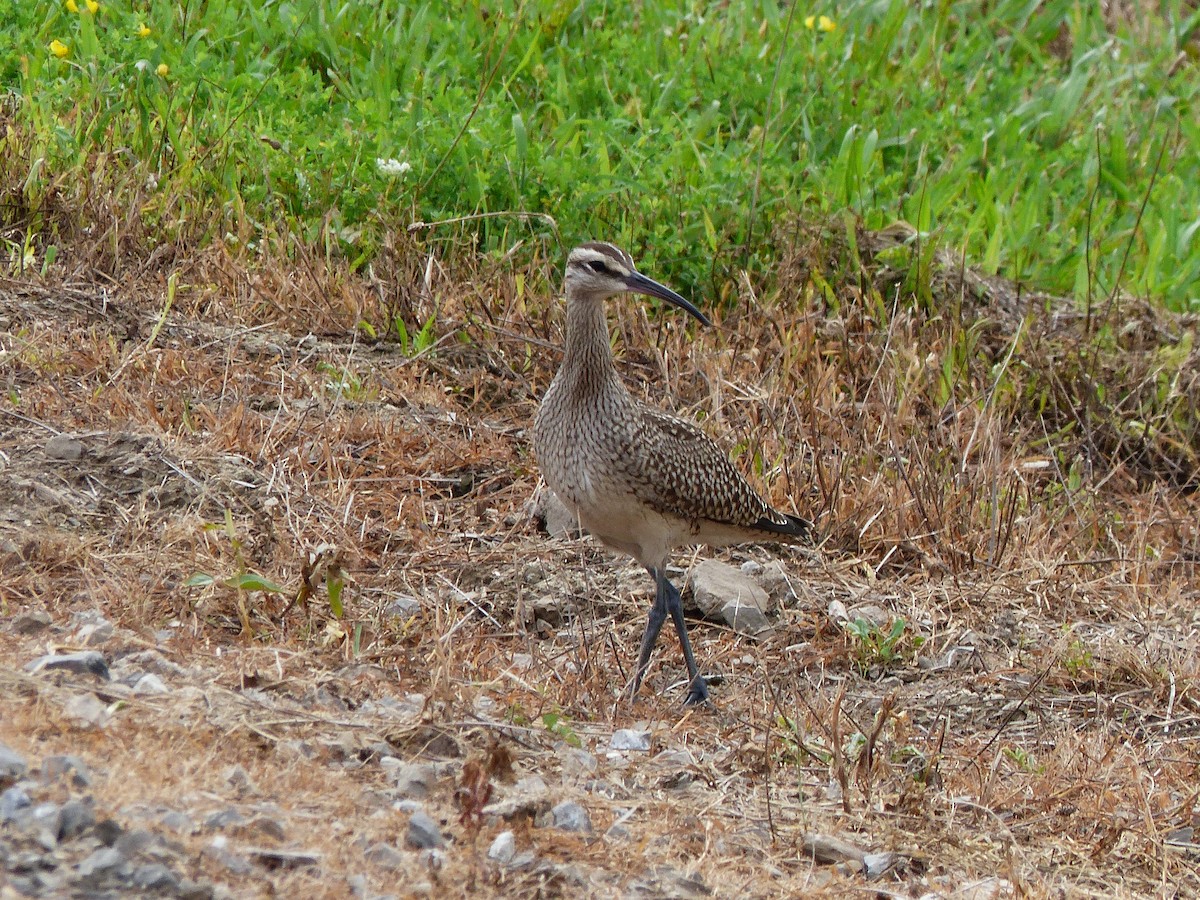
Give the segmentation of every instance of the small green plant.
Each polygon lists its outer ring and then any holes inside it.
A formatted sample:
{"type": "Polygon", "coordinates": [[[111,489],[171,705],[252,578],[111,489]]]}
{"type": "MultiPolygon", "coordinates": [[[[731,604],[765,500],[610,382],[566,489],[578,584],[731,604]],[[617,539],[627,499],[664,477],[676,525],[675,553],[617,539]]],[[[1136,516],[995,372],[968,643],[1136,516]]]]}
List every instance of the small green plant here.
{"type": "Polygon", "coordinates": [[[1005,757],[1021,772],[1027,774],[1042,774],[1045,770],[1045,766],[1038,764],[1034,756],[1023,748],[1015,747],[1005,747],[1002,752],[1005,757]]]}
{"type": "Polygon", "coordinates": [[[393,318],[393,327],[400,343],[401,351],[405,356],[413,356],[421,354],[432,347],[436,342],[435,328],[436,324],[436,313],[432,313],[427,319],[415,335],[411,335],[401,316],[397,315],[393,318]]]}
{"type": "Polygon", "coordinates": [[[894,618],[886,630],[870,620],[861,617],[847,623],[843,626],[852,639],[856,665],[864,674],[874,666],[887,667],[911,657],[924,642],[922,636],[906,633],[907,623],[903,617],[894,618]]]}
{"type": "Polygon", "coordinates": [[[548,712],[542,715],[543,726],[551,733],[555,735],[572,747],[578,748],[582,747],[582,742],[568,721],[559,712],[548,712]]]}
{"type": "Polygon", "coordinates": [[[1069,644],[1062,658],[1062,665],[1072,679],[1086,678],[1091,676],[1095,668],[1095,658],[1089,646],[1076,636],[1069,644]]]}
{"type": "Polygon", "coordinates": [[[228,540],[235,558],[235,570],[232,574],[222,577],[206,572],[196,572],[184,582],[184,587],[220,587],[235,591],[237,596],[237,606],[243,637],[252,637],[254,633],[249,614],[249,594],[256,592],[281,595],[286,590],[264,576],[249,569],[243,554],[243,542],[239,537],[233,522],[231,511],[227,507],[223,523],[208,523],[203,526],[205,531],[214,532],[223,531],[228,540]]]}
{"type": "Polygon", "coordinates": [[[328,377],[327,389],[337,397],[357,403],[368,402],[378,399],[379,391],[375,386],[365,384],[361,378],[347,368],[340,368],[325,362],[318,363],[317,369],[328,377]]]}

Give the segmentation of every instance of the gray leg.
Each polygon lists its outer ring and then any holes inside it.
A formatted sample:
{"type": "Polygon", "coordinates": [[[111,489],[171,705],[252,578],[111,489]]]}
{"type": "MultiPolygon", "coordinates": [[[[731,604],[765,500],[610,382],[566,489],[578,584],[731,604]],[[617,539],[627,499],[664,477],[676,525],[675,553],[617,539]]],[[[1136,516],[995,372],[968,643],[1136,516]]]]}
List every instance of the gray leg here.
{"type": "Polygon", "coordinates": [[[706,703],[709,698],[706,682],[699,673],[687,632],[679,590],[666,578],[665,569],[648,569],[656,583],[656,594],[640,649],[638,662],[631,693],[636,694],[647,669],[652,651],[667,615],[670,615],[679,638],[689,676],[689,691],[684,705],[706,703]]]}

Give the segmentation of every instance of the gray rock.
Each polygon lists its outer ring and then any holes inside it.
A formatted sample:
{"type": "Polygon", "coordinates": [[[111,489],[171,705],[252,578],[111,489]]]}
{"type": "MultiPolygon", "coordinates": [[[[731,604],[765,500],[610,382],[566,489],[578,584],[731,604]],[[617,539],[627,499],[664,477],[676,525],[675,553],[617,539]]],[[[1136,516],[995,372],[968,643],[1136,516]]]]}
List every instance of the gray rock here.
{"type": "Polygon", "coordinates": [[[421,612],[421,603],[419,599],[408,595],[401,594],[394,597],[384,608],[384,614],[403,619],[408,619],[421,612]]]}
{"type": "Polygon", "coordinates": [[[278,819],[263,815],[259,815],[249,821],[247,828],[281,842],[287,839],[286,830],[282,822],[278,819]]]}
{"type": "Polygon", "coordinates": [[[204,824],[206,828],[217,829],[222,829],[232,825],[238,825],[245,822],[244,816],[236,809],[232,807],[228,807],[211,814],[205,819],[204,824]]]}
{"type": "MultiPolygon", "coordinates": [[[[214,888],[210,883],[184,878],[179,883],[176,893],[179,900],[212,900],[215,894],[214,888]]],[[[228,897],[228,891],[223,895],[228,897]]]]}
{"type": "Polygon", "coordinates": [[[592,829],[590,817],[585,807],[574,801],[564,801],[553,807],[551,814],[553,825],[560,830],[583,833],[590,833],[592,829]]]}
{"type": "Polygon", "coordinates": [[[227,849],[227,841],[223,835],[217,835],[210,844],[203,849],[202,854],[216,862],[235,875],[247,875],[254,870],[253,865],[243,857],[227,849]]]}
{"type": "Polygon", "coordinates": [[[400,869],[405,864],[405,856],[401,851],[389,844],[380,842],[373,845],[365,852],[364,856],[368,861],[385,869],[392,870],[400,869]]]}
{"type": "Polygon", "coordinates": [[[103,847],[96,850],[79,864],[78,871],[81,878],[90,879],[106,875],[127,862],[125,855],[114,847],[103,847]]]}
{"type": "Polygon", "coordinates": [[[141,889],[159,891],[167,893],[176,891],[180,885],[178,877],[167,867],[160,863],[152,863],[141,866],[135,870],[132,877],[133,884],[141,889]]]}
{"type": "Polygon", "coordinates": [[[394,783],[396,794],[399,798],[422,799],[428,797],[436,780],[435,768],[429,763],[406,763],[388,755],[380,759],[380,765],[394,783]]]}
{"type": "Polygon", "coordinates": [[[598,759],[592,754],[579,748],[568,746],[560,749],[559,754],[563,778],[585,778],[595,774],[598,769],[598,759]]]}
{"type": "Polygon", "coordinates": [[[569,539],[581,537],[587,533],[580,524],[577,516],[568,509],[551,489],[543,489],[533,500],[532,516],[539,521],[551,537],[569,539]]]}
{"type": "Polygon", "coordinates": [[[106,706],[91,693],[75,695],[63,706],[64,715],[80,727],[102,727],[108,722],[110,715],[106,706]]]}
{"type": "Polygon", "coordinates": [[[140,853],[147,848],[152,846],[158,842],[157,835],[145,829],[131,829],[121,834],[112,846],[127,857],[132,857],[140,853]]]}
{"type": "Polygon", "coordinates": [[[18,780],[23,776],[27,768],[25,758],[4,744],[0,742],[0,780],[9,782],[18,780]]]}
{"type": "Polygon", "coordinates": [[[90,786],[92,780],[90,770],[85,762],[76,755],[52,755],[42,760],[41,771],[43,781],[48,782],[52,781],[70,773],[72,785],[79,788],[85,788],[90,786]]]}
{"type": "Polygon", "coordinates": [[[405,840],[408,846],[419,850],[440,848],[444,845],[445,841],[436,822],[424,810],[417,810],[410,818],[405,840]]]}
{"type": "Polygon", "coordinates": [[[616,751],[648,751],[650,747],[650,733],[645,731],[639,731],[632,729],[621,729],[614,732],[611,739],[610,748],[616,751]]]}
{"type": "Polygon", "coordinates": [[[261,848],[251,848],[246,851],[251,857],[269,869],[292,869],[318,865],[321,859],[321,854],[315,851],[295,850],[287,850],[259,847],[261,848]]]}
{"type": "Polygon", "coordinates": [[[705,617],[724,622],[739,633],[755,635],[771,628],[767,615],[771,608],[770,597],[756,581],[730,566],[715,560],[705,560],[694,567],[689,578],[690,594],[693,603],[705,617]]]}
{"type": "Polygon", "coordinates": [[[20,823],[26,820],[30,814],[32,803],[31,799],[21,786],[17,785],[9,788],[0,794],[0,824],[15,823],[20,823]]]}
{"type": "Polygon", "coordinates": [[[114,631],[113,624],[101,616],[85,623],[77,630],[75,637],[76,642],[83,646],[94,646],[105,643],[112,638],[114,631]]]}
{"type": "Polygon", "coordinates": [[[187,814],[177,810],[169,810],[162,814],[160,821],[166,827],[178,833],[192,832],[194,825],[192,820],[187,814]]]}
{"type": "Polygon", "coordinates": [[[83,444],[71,435],[64,433],[60,433],[50,438],[44,446],[44,452],[47,458],[68,461],[78,461],[82,457],[84,450],[83,444]]]}
{"type": "Polygon", "coordinates": [[[882,852],[878,853],[867,853],[862,858],[862,863],[868,878],[875,879],[880,877],[902,862],[904,858],[893,852],[882,852]]]}
{"type": "Polygon", "coordinates": [[[45,670],[60,669],[79,674],[89,674],[107,680],[112,680],[104,655],[96,651],[83,651],[78,653],[45,655],[25,665],[25,671],[34,672],[45,670]]]}
{"type": "Polygon", "coordinates": [[[489,858],[503,865],[509,864],[516,855],[515,835],[510,829],[502,832],[494,839],[489,848],[488,853],[489,858]]]}
{"type": "Polygon", "coordinates": [[[35,834],[35,838],[46,851],[53,851],[57,845],[60,821],[60,807],[57,803],[48,802],[39,804],[33,808],[30,820],[30,825],[35,834]]]}
{"type": "Polygon", "coordinates": [[[157,674],[148,673],[140,676],[132,688],[133,694],[138,695],[161,694],[169,693],[169,689],[157,674]]]}
{"type": "Polygon", "coordinates": [[[10,628],[17,635],[31,635],[39,633],[52,625],[52,620],[49,614],[42,610],[33,610],[16,616],[12,621],[10,628]]]}
{"type": "Polygon", "coordinates": [[[81,834],[95,824],[95,814],[90,802],[79,799],[72,799],[63,805],[58,817],[56,838],[61,841],[69,840],[81,834]]]}

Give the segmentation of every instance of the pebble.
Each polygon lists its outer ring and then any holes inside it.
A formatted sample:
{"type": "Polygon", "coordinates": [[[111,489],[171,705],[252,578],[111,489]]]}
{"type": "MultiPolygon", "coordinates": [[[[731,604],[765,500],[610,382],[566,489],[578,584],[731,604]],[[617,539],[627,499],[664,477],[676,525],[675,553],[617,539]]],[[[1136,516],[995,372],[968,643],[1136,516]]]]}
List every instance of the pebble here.
{"type": "Polygon", "coordinates": [[[147,673],[138,678],[132,689],[135,695],[164,694],[169,693],[169,689],[157,674],[147,673]]]}
{"type": "Polygon", "coordinates": [[[98,849],[80,863],[78,869],[79,875],[85,879],[98,875],[103,875],[119,867],[127,862],[126,856],[114,847],[103,847],[98,849]]]}
{"type": "Polygon", "coordinates": [[[61,669],[79,674],[91,674],[106,680],[112,680],[104,655],[96,651],[83,651],[78,653],[64,654],[52,654],[40,657],[25,665],[25,670],[31,672],[53,669],[61,669]]]}
{"type": "Polygon", "coordinates": [[[18,785],[9,788],[0,794],[0,824],[14,823],[24,818],[32,804],[31,799],[22,787],[18,785]]]}
{"type": "Polygon", "coordinates": [[[598,760],[594,755],[579,748],[568,746],[559,750],[563,778],[581,778],[594,775],[598,769],[598,760]]]}
{"type": "Polygon", "coordinates": [[[166,893],[177,891],[180,885],[179,879],[171,870],[161,863],[150,863],[139,867],[133,872],[132,880],[134,885],[145,890],[154,890],[166,893]]]}
{"type": "Polygon", "coordinates": [[[23,776],[27,767],[24,757],[4,744],[0,742],[0,780],[9,781],[15,781],[23,776]]]}
{"type": "Polygon", "coordinates": [[[443,846],[445,841],[436,822],[424,810],[417,810],[410,818],[405,840],[407,845],[415,849],[434,849],[443,846]]]}
{"type": "Polygon", "coordinates": [[[573,801],[564,801],[553,807],[551,814],[553,825],[560,830],[584,833],[590,833],[592,829],[590,817],[586,809],[578,803],[573,801]]]}
{"type": "Polygon", "coordinates": [[[72,786],[79,788],[85,788],[90,786],[92,780],[90,770],[84,761],[77,756],[68,754],[47,756],[42,762],[41,771],[43,781],[48,782],[70,773],[72,786]]]}
{"type": "Polygon", "coordinates": [[[211,814],[204,820],[204,827],[212,829],[223,829],[231,825],[238,825],[246,822],[244,817],[236,808],[228,807],[211,814]]]}
{"type": "Polygon", "coordinates": [[[103,727],[111,717],[105,705],[91,693],[74,695],[64,706],[63,711],[66,717],[80,727],[103,727]]]}
{"type": "Polygon", "coordinates": [[[739,633],[753,635],[768,630],[771,626],[766,614],[771,608],[770,596],[756,581],[731,566],[716,560],[704,560],[693,568],[689,577],[692,601],[705,616],[723,621],[739,633]]]}
{"type": "Polygon", "coordinates": [[[82,833],[95,824],[96,819],[94,811],[90,802],[78,799],[73,799],[66,802],[59,812],[56,837],[62,841],[69,840],[82,833]]]}
{"type": "Polygon", "coordinates": [[[650,733],[645,731],[639,731],[631,729],[620,729],[613,733],[610,744],[611,750],[622,751],[648,751],[650,747],[650,733]]]}
{"type": "Polygon", "coordinates": [[[12,621],[10,628],[17,635],[33,635],[49,628],[52,624],[52,620],[49,614],[42,610],[35,610],[17,615],[12,621]]]}
{"type": "Polygon", "coordinates": [[[83,444],[71,435],[64,433],[59,433],[50,438],[44,446],[44,452],[47,458],[68,461],[78,461],[82,457],[84,450],[83,444]]]}
{"type": "Polygon", "coordinates": [[[515,835],[510,829],[502,832],[494,839],[489,848],[488,853],[489,858],[504,865],[510,864],[516,854],[515,835]]]}
{"type": "Polygon", "coordinates": [[[365,852],[364,856],[369,862],[389,870],[396,870],[403,866],[406,858],[401,851],[389,844],[380,842],[373,845],[365,852]]]}
{"type": "Polygon", "coordinates": [[[78,644],[85,646],[93,646],[105,643],[112,638],[114,631],[113,624],[101,616],[98,620],[86,622],[76,632],[75,639],[78,644]]]}
{"type": "Polygon", "coordinates": [[[404,619],[408,619],[420,612],[421,604],[417,598],[401,594],[393,598],[384,609],[384,614],[404,619]]]}
{"type": "Polygon", "coordinates": [[[380,759],[381,766],[395,785],[395,792],[400,798],[421,799],[428,797],[436,780],[435,768],[427,763],[406,763],[394,757],[386,756],[380,759]]]}

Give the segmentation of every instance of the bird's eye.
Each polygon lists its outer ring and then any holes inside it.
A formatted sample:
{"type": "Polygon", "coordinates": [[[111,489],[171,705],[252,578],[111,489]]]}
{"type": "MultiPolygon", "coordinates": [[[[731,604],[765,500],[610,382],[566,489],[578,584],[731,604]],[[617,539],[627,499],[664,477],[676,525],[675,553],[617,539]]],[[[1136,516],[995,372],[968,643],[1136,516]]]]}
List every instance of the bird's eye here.
{"type": "Polygon", "coordinates": [[[607,272],[607,267],[602,261],[591,261],[589,264],[590,268],[595,272],[599,274],[603,274],[607,272]]]}

